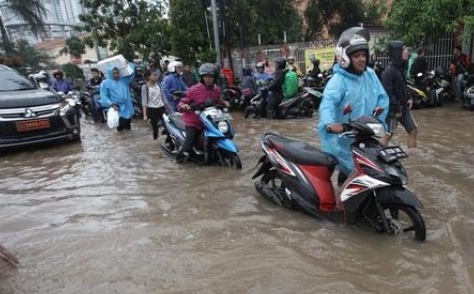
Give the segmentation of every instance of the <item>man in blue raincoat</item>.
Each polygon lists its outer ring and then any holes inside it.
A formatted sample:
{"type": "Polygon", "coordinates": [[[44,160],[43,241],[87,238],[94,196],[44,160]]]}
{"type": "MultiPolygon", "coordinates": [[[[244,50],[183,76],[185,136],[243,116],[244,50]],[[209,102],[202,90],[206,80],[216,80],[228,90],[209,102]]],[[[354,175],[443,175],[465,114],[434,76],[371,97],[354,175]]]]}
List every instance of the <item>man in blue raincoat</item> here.
{"type": "Polygon", "coordinates": [[[117,128],[118,132],[125,130],[130,130],[131,126],[131,120],[134,114],[134,110],[129,85],[134,76],[135,69],[133,64],[131,64],[133,73],[127,76],[120,77],[119,69],[114,67],[107,70],[107,79],[100,84],[100,98],[99,102],[104,109],[112,107],[119,111],[119,125],[117,128]]]}
{"type": "Polygon", "coordinates": [[[359,27],[353,27],[343,32],[338,42],[336,54],[338,62],[333,67],[334,74],[325,88],[319,110],[318,132],[322,142],[322,150],[335,156],[338,160],[339,177],[337,182],[341,185],[354,168],[350,145],[354,139],[340,137],[336,134],[343,131],[342,123],[366,115],[372,115],[375,109],[379,107],[385,109],[379,117],[384,122],[388,113],[389,99],[374,71],[366,66],[369,56],[369,44],[370,36],[367,30],[359,27]],[[343,115],[344,108],[350,104],[353,112],[343,115]]]}

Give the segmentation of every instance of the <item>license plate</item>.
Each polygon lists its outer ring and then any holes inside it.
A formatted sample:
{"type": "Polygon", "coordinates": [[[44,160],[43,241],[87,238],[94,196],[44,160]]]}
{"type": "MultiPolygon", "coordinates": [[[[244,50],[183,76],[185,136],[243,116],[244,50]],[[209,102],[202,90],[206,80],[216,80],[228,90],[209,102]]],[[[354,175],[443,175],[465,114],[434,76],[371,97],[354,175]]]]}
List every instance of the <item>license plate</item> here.
{"type": "Polygon", "coordinates": [[[379,151],[379,157],[381,157],[383,161],[387,162],[388,163],[398,160],[398,159],[407,158],[408,156],[403,150],[401,147],[397,146],[390,146],[379,151]]]}
{"type": "Polygon", "coordinates": [[[23,132],[33,130],[49,128],[50,127],[50,123],[48,119],[43,119],[39,120],[35,120],[18,122],[16,124],[16,128],[18,132],[23,132]]]}

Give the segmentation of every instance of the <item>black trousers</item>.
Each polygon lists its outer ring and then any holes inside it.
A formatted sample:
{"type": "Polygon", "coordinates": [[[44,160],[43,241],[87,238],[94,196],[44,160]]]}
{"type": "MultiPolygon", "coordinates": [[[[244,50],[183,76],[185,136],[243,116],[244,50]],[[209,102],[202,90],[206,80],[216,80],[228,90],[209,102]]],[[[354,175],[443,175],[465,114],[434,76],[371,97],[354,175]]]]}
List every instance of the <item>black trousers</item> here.
{"type": "Polygon", "coordinates": [[[197,129],[193,127],[186,126],[185,132],[186,136],[180,152],[186,152],[190,153],[193,151],[193,147],[197,144],[200,136],[202,132],[202,130],[197,129]]]}
{"type": "Polygon", "coordinates": [[[159,129],[159,125],[158,123],[163,120],[163,114],[165,109],[166,108],[163,107],[159,108],[147,108],[147,116],[149,117],[151,125],[152,125],[153,133],[153,138],[156,139],[158,138],[159,129]]]}
{"type": "Polygon", "coordinates": [[[279,106],[282,100],[281,94],[271,91],[268,93],[267,100],[267,118],[270,119],[275,119],[280,117],[280,113],[279,106]]]}
{"type": "Polygon", "coordinates": [[[120,131],[126,130],[130,130],[131,128],[131,119],[127,119],[120,117],[119,118],[119,126],[117,127],[117,131],[122,132],[120,131]]]}

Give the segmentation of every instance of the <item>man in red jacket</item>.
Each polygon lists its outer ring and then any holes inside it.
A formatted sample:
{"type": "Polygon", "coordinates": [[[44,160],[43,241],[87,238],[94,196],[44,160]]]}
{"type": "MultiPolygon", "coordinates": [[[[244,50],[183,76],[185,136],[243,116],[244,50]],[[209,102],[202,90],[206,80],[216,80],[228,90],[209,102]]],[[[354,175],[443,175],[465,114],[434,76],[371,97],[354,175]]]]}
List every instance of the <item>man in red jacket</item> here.
{"type": "Polygon", "coordinates": [[[191,111],[191,105],[198,105],[203,107],[207,100],[211,99],[213,105],[222,103],[228,107],[229,103],[221,99],[221,90],[215,83],[215,75],[218,67],[211,63],[205,63],[200,66],[199,70],[200,82],[188,89],[186,97],[182,98],[178,106],[178,111],[183,112],[182,118],[186,128],[185,132],[186,134],[185,140],[181,148],[177,153],[175,159],[175,163],[181,163],[187,160],[191,154],[205,126],[197,114],[191,111]]]}

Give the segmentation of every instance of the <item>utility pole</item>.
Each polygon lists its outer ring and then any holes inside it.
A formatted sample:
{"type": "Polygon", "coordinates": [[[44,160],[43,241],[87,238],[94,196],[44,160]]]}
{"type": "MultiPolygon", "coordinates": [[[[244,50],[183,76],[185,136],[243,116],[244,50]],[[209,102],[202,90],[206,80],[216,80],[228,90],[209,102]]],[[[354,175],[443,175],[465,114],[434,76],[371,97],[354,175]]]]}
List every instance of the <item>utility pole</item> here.
{"type": "Polygon", "coordinates": [[[219,36],[217,20],[217,11],[216,0],[211,0],[211,9],[213,22],[214,40],[216,55],[216,64],[220,66],[221,65],[220,56],[220,47],[219,36]]]}

